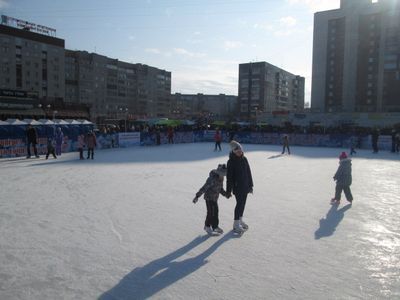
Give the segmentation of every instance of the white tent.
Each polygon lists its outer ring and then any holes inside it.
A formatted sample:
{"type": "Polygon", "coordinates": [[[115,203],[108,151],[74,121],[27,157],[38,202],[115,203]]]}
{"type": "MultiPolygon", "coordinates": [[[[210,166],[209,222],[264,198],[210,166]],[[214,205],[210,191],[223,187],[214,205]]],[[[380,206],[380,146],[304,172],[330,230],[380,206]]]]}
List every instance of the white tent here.
{"type": "Polygon", "coordinates": [[[60,125],[68,125],[69,123],[62,119],[55,119],[54,122],[55,124],[60,125]]]}
{"type": "Polygon", "coordinates": [[[88,125],[93,124],[93,123],[87,120],[77,120],[81,122],[81,124],[86,125],[88,125]]]}
{"type": "Polygon", "coordinates": [[[27,125],[27,123],[18,119],[7,119],[6,122],[7,122],[11,125],[27,125]]]}
{"type": "Polygon", "coordinates": [[[54,122],[48,119],[40,119],[39,122],[44,125],[51,125],[55,124],[54,122]]]}
{"type": "Polygon", "coordinates": [[[26,124],[35,125],[42,125],[42,123],[38,121],[37,121],[34,119],[25,119],[22,121],[28,123],[26,124]]]}
{"type": "Polygon", "coordinates": [[[68,124],[75,125],[80,125],[81,123],[81,122],[74,119],[67,119],[65,120],[68,124]]]}

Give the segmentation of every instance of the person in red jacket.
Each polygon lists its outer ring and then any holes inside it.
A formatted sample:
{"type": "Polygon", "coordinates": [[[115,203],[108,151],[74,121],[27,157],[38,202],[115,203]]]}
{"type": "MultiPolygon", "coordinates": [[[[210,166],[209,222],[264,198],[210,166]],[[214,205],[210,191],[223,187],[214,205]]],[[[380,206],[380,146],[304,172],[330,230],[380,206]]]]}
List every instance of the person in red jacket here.
{"type": "Polygon", "coordinates": [[[219,149],[219,151],[221,151],[221,147],[222,135],[219,129],[217,129],[215,135],[214,134],[215,146],[214,151],[217,151],[217,146],[219,149]]]}
{"type": "Polygon", "coordinates": [[[168,128],[167,134],[168,138],[168,144],[174,144],[174,131],[172,127],[171,126],[169,127],[168,128]]]}

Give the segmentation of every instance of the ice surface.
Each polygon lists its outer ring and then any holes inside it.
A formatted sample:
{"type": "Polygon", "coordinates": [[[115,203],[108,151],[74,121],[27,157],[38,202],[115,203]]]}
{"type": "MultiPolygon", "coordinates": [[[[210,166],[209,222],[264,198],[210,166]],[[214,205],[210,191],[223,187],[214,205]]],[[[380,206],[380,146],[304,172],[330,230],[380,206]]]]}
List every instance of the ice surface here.
{"type": "Polygon", "coordinates": [[[238,239],[231,232],[235,199],[220,198],[220,226],[226,232],[218,237],[207,237],[203,229],[206,208],[203,198],[196,204],[191,203],[195,194],[205,181],[210,170],[227,161],[229,146],[223,143],[223,152],[214,152],[212,143],[200,143],[96,151],[94,160],[78,161],[78,153],[66,153],[56,160],[14,158],[0,160],[0,299],[290,299],[400,299],[400,160],[398,155],[385,152],[375,154],[361,149],[353,159],[353,205],[349,206],[344,198],[338,207],[328,204],[334,192],[333,176],[338,166],[338,154],[346,149],[291,147],[292,155],[279,155],[282,147],[262,145],[243,145],[252,170],[254,182],[254,195],[249,195],[244,217],[251,229],[238,239]]]}

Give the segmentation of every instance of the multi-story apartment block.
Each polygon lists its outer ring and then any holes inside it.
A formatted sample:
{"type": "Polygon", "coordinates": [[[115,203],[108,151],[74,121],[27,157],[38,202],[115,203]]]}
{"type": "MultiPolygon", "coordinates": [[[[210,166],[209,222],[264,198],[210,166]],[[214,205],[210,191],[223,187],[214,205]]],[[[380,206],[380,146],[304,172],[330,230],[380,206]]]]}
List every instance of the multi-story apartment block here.
{"type": "Polygon", "coordinates": [[[3,15],[0,27],[0,88],[3,92],[2,95],[6,95],[5,90],[9,91],[8,94],[14,94],[14,98],[17,102],[23,98],[36,99],[37,101],[29,102],[30,107],[40,103],[48,105],[63,102],[65,91],[64,62],[64,40],[55,37],[55,30],[47,27],[12,18],[3,15]],[[15,95],[21,95],[17,98],[15,95]]]}
{"type": "Polygon", "coordinates": [[[242,63],[239,67],[238,100],[241,119],[251,121],[257,119],[257,114],[262,112],[285,111],[302,111],[304,108],[304,92],[305,78],[288,72],[266,62],[242,63]]]}
{"type": "Polygon", "coordinates": [[[172,95],[170,115],[172,117],[189,119],[201,117],[205,117],[220,120],[226,120],[234,116],[236,112],[237,102],[237,96],[221,94],[217,95],[193,94],[184,94],[176,93],[172,95]]]}
{"type": "Polygon", "coordinates": [[[137,117],[163,117],[167,115],[169,111],[169,107],[171,87],[171,73],[166,71],[145,65],[139,64],[133,64],[124,62],[94,53],[89,53],[85,51],[76,51],[66,50],[65,69],[66,73],[65,77],[66,81],[66,101],[90,105],[92,119],[101,122],[105,119],[121,119],[137,117]]]}
{"type": "Polygon", "coordinates": [[[339,9],[315,13],[314,19],[314,31],[311,109],[323,112],[400,112],[400,0],[381,0],[373,2],[369,0],[341,0],[339,9]]]}

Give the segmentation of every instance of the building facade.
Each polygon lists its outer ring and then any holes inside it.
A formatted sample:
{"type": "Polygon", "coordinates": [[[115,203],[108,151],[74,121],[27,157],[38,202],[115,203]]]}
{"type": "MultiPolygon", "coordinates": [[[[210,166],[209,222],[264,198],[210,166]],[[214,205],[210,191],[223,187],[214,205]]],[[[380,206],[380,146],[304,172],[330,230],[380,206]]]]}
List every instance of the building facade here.
{"type": "Polygon", "coordinates": [[[231,119],[236,115],[237,109],[237,96],[221,94],[217,95],[195,94],[186,94],[174,93],[171,98],[171,105],[170,116],[174,118],[189,119],[193,119],[204,118],[216,120],[227,120],[231,119]]]}
{"type": "MultiPolygon", "coordinates": [[[[64,40],[45,33],[40,32],[35,28],[48,28],[43,26],[30,23],[24,27],[20,26],[25,22],[2,15],[2,23],[0,27],[0,93],[1,107],[10,109],[14,107],[21,115],[29,115],[34,108],[38,114],[38,109],[44,114],[41,108],[55,106],[63,102],[65,91],[64,60],[64,40]],[[18,22],[18,26],[12,26],[18,22]]],[[[2,112],[2,114],[7,114],[7,112],[2,112]]]]}
{"type": "Polygon", "coordinates": [[[89,53],[85,51],[76,51],[66,50],[65,67],[66,91],[65,101],[71,103],[77,103],[86,104],[91,107],[90,111],[92,120],[101,123],[108,119],[126,119],[153,117],[164,117],[168,115],[170,104],[171,82],[171,73],[166,71],[145,65],[128,63],[94,53],[89,53]]]}
{"type": "Polygon", "coordinates": [[[339,9],[315,13],[314,18],[312,83],[311,110],[325,112],[400,112],[400,0],[380,0],[376,2],[369,0],[341,0],[339,9]]]}
{"type": "Polygon", "coordinates": [[[238,100],[238,108],[241,120],[253,121],[257,119],[257,115],[264,112],[283,111],[302,111],[304,108],[304,94],[305,78],[288,72],[266,62],[256,62],[252,63],[239,64],[238,100]]]}

